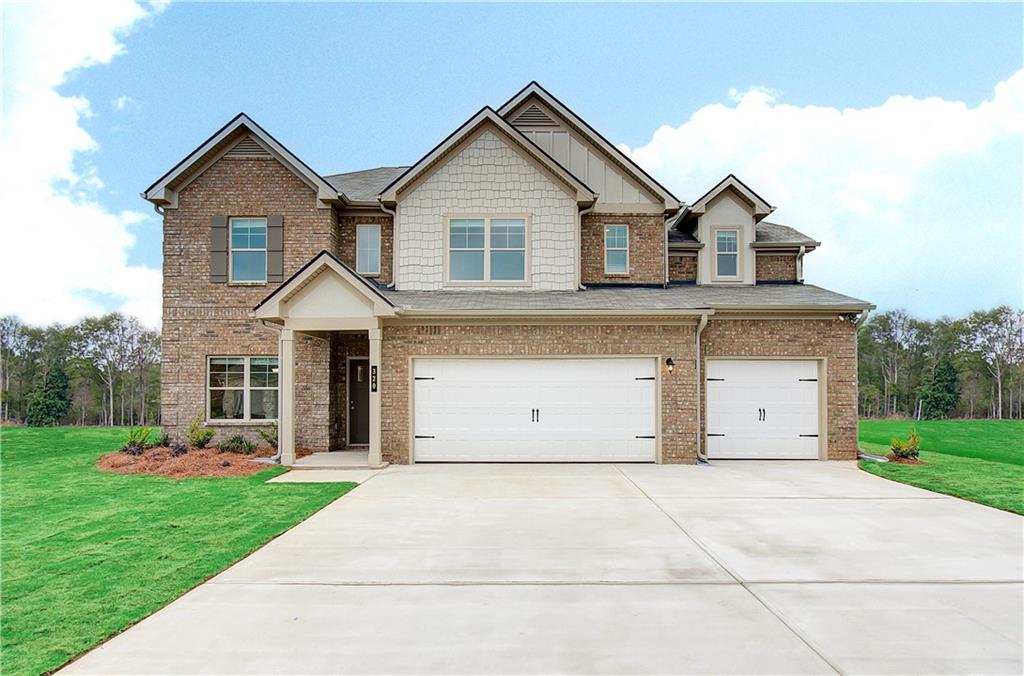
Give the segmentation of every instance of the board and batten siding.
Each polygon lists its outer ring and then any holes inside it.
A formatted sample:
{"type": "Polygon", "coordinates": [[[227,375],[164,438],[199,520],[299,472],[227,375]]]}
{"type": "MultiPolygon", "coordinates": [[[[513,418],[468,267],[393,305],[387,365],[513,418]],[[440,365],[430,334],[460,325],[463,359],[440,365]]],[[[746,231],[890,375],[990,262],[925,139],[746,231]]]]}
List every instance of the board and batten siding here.
{"type": "Polygon", "coordinates": [[[567,126],[554,114],[536,102],[532,102],[509,116],[511,124],[599,195],[598,204],[633,205],[657,205],[659,201],[581,135],[567,126]]]}
{"type": "Polygon", "coordinates": [[[575,201],[554,179],[543,172],[491,131],[484,131],[407,194],[401,196],[398,208],[398,260],[396,286],[402,290],[436,290],[444,287],[445,223],[447,217],[494,214],[503,215],[522,214],[529,217],[528,285],[518,287],[502,287],[508,290],[572,290],[576,288],[576,234],[578,211],[575,201]]]}

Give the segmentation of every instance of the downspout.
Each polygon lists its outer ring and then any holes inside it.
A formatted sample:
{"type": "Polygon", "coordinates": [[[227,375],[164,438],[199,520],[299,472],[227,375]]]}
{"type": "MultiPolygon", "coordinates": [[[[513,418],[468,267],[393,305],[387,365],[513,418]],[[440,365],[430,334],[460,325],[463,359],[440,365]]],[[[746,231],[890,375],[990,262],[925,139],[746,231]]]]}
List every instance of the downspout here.
{"type": "Polygon", "coordinates": [[[867,320],[870,310],[864,309],[855,321],[854,324],[855,329],[859,329],[862,324],[867,320]]]}
{"type": "Polygon", "coordinates": [[[803,266],[803,258],[806,253],[806,246],[801,245],[796,258],[796,278],[797,283],[802,284],[804,283],[803,266]]]}
{"type": "Polygon", "coordinates": [[[582,283],[581,258],[582,236],[582,221],[583,217],[591,212],[596,206],[596,198],[594,203],[578,212],[578,223],[575,235],[576,240],[575,255],[576,278],[577,288],[580,290],[586,290],[586,288],[582,283]]]}
{"type": "Polygon", "coordinates": [[[664,229],[664,278],[663,288],[668,288],[670,282],[669,273],[669,240],[667,218],[664,229]]]}
{"type": "Polygon", "coordinates": [[[378,205],[381,210],[392,216],[392,280],[386,287],[390,289],[394,289],[396,284],[398,267],[398,235],[397,230],[398,224],[397,213],[397,209],[392,210],[386,207],[378,198],[378,205]]]}
{"type": "Polygon", "coordinates": [[[697,423],[697,439],[696,450],[698,462],[708,463],[708,459],[706,454],[703,449],[702,441],[704,436],[701,430],[702,420],[702,396],[703,386],[701,352],[701,336],[708,323],[708,313],[702,313],[696,331],[696,361],[697,401],[696,417],[697,423]]]}

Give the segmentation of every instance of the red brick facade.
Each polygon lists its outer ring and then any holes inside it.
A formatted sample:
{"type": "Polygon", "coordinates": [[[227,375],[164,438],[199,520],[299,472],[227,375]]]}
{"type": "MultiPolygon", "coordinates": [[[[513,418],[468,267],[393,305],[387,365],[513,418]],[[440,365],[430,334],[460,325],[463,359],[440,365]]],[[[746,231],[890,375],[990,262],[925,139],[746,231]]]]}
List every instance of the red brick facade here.
{"type": "Polygon", "coordinates": [[[676,255],[670,255],[668,260],[669,264],[669,278],[670,282],[695,282],[697,278],[697,272],[698,258],[695,252],[694,254],[676,255]]]}
{"type": "Polygon", "coordinates": [[[374,278],[381,284],[388,284],[392,281],[393,265],[393,224],[391,215],[372,214],[344,214],[338,217],[338,245],[336,252],[340,259],[354,269],[356,269],[356,237],[357,225],[364,224],[377,224],[380,228],[380,274],[374,278]]]}
{"type": "Polygon", "coordinates": [[[796,281],[796,254],[767,254],[757,253],[756,258],[756,282],[773,281],[796,281]]]}
{"type": "Polygon", "coordinates": [[[665,280],[665,230],[664,219],[661,214],[629,214],[623,215],[587,214],[581,218],[581,283],[629,283],[662,284],[665,280]],[[610,224],[625,224],[629,226],[629,275],[606,275],[604,271],[604,226],[610,224]]]}

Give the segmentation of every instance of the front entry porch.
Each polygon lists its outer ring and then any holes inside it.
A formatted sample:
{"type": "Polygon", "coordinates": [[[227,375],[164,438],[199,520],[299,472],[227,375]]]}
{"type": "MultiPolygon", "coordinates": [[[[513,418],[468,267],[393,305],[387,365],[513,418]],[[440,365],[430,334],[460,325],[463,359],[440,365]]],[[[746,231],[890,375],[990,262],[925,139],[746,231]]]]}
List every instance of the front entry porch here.
{"type": "Polygon", "coordinates": [[[350,462],[371,467],[382,466],[380,372],[383,317],[395,316],[395,308],[373,285],[327,251],[318,255],[255,308],[252,317],[279,332],[279,375],[280,399],[278,428],[280,461],[285,466],[310,466],[324,462],[335,468],[350,462]],[[332,448],[347,449],[328,454],[316,453],[296,462],[296,337],[304,334],[326,341],[331,345],[329,398],[310,414],[321,415],[326,410],[332,448]]]}
{"type": "Polygon", "coordinates": [[[296,460],[292,466],[296,470],[345,470],[368,469],[380,469],[387,466],[388,462],[371,463],[369,459],[369,449],[364,450],[348,450],[325,452],[316,452],[296,460]]]}

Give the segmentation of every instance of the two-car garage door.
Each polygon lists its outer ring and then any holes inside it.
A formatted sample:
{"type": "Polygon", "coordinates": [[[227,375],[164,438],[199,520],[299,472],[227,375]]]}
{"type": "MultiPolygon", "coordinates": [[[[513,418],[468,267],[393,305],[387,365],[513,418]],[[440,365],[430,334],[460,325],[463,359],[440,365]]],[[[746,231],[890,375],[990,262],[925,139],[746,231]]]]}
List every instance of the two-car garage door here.
{"type": "Polygon", "coordinates": [[[414,364],[414,460],[420,462],[440,461],[547,462],[655,461],[656,455],[656,360],[652,358],[611,358],[489,359],[415,359],[414,364]]]}

